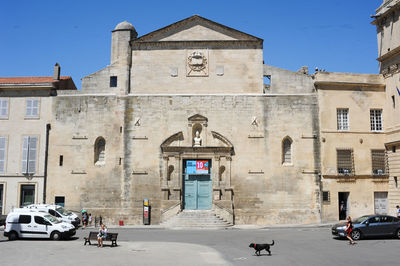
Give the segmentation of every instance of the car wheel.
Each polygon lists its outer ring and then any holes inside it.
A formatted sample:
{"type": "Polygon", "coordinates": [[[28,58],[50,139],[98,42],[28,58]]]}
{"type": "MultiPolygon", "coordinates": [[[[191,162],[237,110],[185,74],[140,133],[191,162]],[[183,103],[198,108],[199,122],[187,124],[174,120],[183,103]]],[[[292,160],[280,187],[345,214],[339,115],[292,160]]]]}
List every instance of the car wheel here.
{"type": "Polygon", "coordinates": [[[51,239],[54,240],[60,240],[61,238],[61,234],[59,233],[61,232],[55,231],[51,233],[51,239]]]}
{"type": "Polygon", "coordinates": [[[353,230],[351,233],[351,238],[354,240],[360,240],[362,236],[360,231],[358,230],[353,230]]]}
{"type": "Polygon", "coordinates": [[[400,239],[400,230],[399,228],[396,232],[395,237],[398,239],[400,239]]]}
{"type": "Polygon", "coordinates": [[[9,241],[12,241],[17,239],[18,237],[18,236],[16,232],[12,231],[13,232],[10,232],[8,237],[9,241]]]}

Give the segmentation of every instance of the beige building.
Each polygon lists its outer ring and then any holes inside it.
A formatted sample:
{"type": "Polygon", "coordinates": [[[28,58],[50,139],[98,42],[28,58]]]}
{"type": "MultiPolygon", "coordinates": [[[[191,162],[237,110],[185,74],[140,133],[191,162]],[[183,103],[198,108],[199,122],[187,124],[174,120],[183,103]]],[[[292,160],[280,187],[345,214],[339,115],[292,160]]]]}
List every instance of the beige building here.
{"type": "Polygon", "coordinates": [[[389,214],[395,215],[395,206],[400,204],[400,151],[400,81],[400,24],[399,20],[400,14],[400,1],[396,0],[385,0],[382,4],[376,11],[372,24],[376,25],[377,29],[378,49],[378,59],[380,68],[380,72],[383,76],[386,87],[385,104],[385,131],[386,135],[385,144],[388,157],[389,171],[388,200],[389,200],[389,214]]]}
{"type": "Polygon", "coordinates": [[[388,181],[388,170],[386,165],[384,141],[385,141],[384,129],[385,85],[382,75],[319,72],[314,75],[318,94],[320,125],[321,155],[322,205],[322,221],[344,220],[349,215],[356,217],[367,214],[376,213],[387,213],[388,181]]]}
{"type": "Polygon", "coordinates": [[[263,65],[263,40],[198,16],[193,16],[138,38],[135,28],[128,22],[119,23],[112,32],[111,65],[83,78],[81,92],[64,92],[54,99],[52,128],[50,137],[48,199],[63,197],[68,208],[77,210],[84,208],[96,215],[101,215],[111,223],[141,224],[143,199],[149,198],[151,206],[151,223],[157,224],[168,220],[184,210],[209,210],[231,223],[241,224],[312,223],[320,222],[319,140],[318,103],[312,79],[305,69],[298,73],[263,65]],[[272,80],[268,86],[263,83],[263,76],[272,80]]]}
{"type": "Polygon", "coordinates": [[[51,112],[52,108],[52,99],[61,90],[76,90],[74,83],[70,77],[60,77],[60,67],[56,64],[54,77],[28,77],[0,78],[0,214],[6,214],[14,207],[18,207],[33,203],[41,203],[45,201],[45,190],[47,174],[46,155],[49,145],[46,140],[51,131],[50,122],[52,118],[51,112]]]}

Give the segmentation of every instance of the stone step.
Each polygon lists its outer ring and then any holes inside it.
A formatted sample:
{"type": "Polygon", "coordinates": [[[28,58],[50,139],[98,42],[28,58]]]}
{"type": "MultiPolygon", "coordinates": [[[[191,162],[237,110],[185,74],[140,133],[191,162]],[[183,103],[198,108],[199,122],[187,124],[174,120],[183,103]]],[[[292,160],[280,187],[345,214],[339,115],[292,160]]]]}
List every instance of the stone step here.
{"type": "Polygon", "coordinates": [[[176,216],[172,217],[172,218],[161,224],[167,227],[174,228],[225,228],[233,225],[216,216],[212,211],[208,210],[184,210],[176,216]]]}

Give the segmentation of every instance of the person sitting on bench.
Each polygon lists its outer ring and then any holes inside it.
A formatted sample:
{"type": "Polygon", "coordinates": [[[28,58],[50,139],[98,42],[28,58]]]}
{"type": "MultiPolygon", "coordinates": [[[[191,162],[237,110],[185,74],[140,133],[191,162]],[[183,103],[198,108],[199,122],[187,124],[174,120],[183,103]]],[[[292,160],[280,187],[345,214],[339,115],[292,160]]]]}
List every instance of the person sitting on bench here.
{"type": "Polygon", "coordinates": [[[107,227],[103,224],[101,224],[98,235],[97,234],[98,243],[98,247],[103,247],[103,240],[106,239],[107,235],[107,227]]]}

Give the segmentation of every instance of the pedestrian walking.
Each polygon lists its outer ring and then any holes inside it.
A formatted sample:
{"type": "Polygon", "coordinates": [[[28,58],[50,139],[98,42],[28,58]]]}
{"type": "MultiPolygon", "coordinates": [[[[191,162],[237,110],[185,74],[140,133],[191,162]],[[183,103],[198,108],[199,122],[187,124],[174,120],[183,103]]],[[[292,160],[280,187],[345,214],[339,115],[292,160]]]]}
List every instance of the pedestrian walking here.
{"type": "Polygon", "coordinates": [[[347,222],[345,230],[347,239],[349,239],[350,243],[348,244],[354,245],[355,243],[355,242],[351,237],[351,233],[353,230],[353,225],[352,220],[350,216],[347,216],[347,222]]]}
{"type": "Polygon", "coordinates": [[[88,218],[88,223],[90,227],[92,224],[92,217],[91,213],[89,213],[88,218]]]}
{"type": "Polygon", "coordinates": [[[396,207],[396,215],[394,215],[398,218],[400,218],[400,207],[398,204],[396,207]]]}
{"type": "Polygon", "coordinates": [[[82,210],[82,223],[83,227],[82,229],[86,228],[87,227],[88,219],[88,215],[86,210],[82,210]]]}

